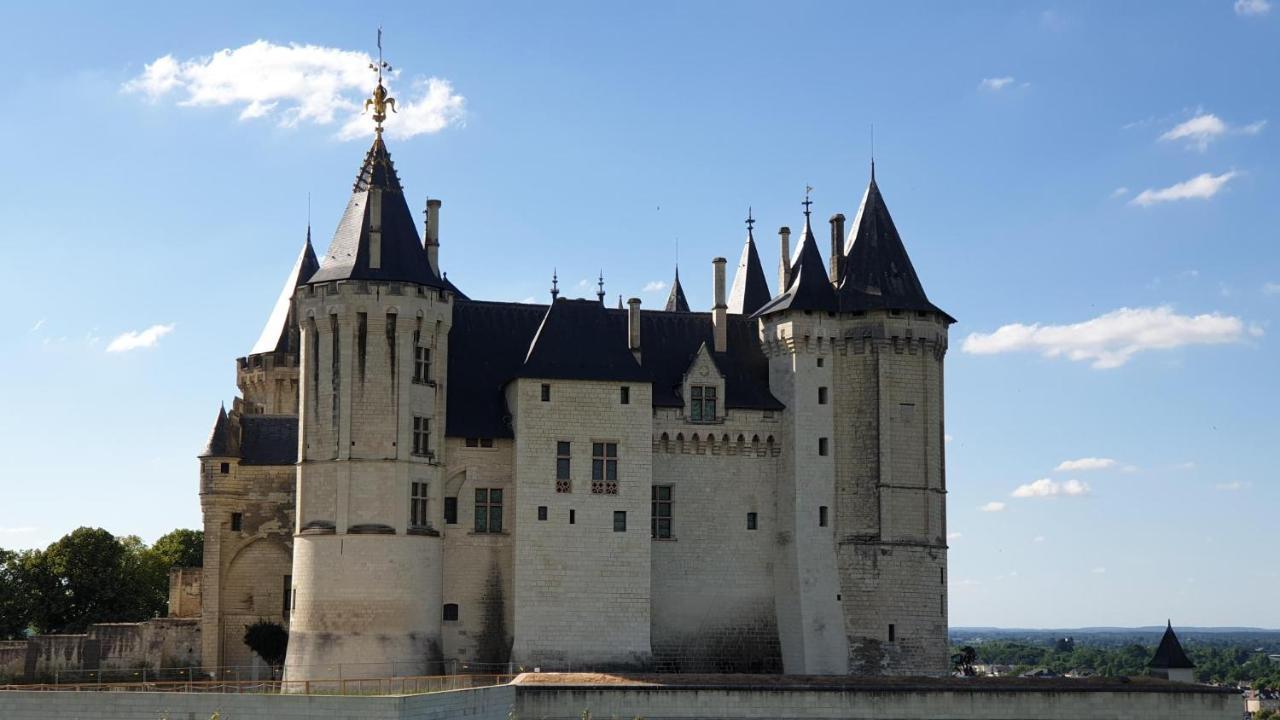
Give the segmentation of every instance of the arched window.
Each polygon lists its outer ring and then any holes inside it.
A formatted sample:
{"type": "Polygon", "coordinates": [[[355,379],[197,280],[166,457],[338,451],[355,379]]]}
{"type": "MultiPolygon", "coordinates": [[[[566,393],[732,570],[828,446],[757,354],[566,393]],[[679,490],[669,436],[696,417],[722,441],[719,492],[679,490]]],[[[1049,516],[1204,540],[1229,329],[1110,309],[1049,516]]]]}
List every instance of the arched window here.
{"type": "Polygon", "coordinates": [[[669,451],[669,443],[670,441],[669,434],[665,432],[661,433],[660,444],[662,451],[669,451]]]}

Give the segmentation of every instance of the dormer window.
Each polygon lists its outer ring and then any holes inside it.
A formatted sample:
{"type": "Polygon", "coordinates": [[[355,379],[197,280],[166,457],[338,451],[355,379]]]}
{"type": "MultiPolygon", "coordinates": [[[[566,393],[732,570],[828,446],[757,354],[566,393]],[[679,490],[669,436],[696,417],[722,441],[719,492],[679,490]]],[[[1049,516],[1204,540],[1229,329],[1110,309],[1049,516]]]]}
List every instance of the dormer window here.
{"type": "Polygon", "coordinates": [[[689,418],[691,422],[714,422],[717,418],[717,387],[709,385],[690,385],[690,398],[689,418]]]}

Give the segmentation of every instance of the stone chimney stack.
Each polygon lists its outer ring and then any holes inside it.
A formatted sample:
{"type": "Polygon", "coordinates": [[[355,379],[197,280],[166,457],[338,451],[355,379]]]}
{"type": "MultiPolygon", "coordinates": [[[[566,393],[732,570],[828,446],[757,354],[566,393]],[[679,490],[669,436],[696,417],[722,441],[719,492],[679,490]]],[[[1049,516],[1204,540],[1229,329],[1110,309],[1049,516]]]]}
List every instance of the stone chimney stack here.
{"type": "Polygon", "coordinates": [[[712,314],[714,329],[714,351],[720,353],[725,352],[727,348],[727,310],[725,278],[727,260],[723,257],[715,257],[713,261],[713,274],[714,304],[712,314]]]}
{"type": "Polygon", "coordinates": [[[785,292],[788,288],[790,283],[790,230],[788,226],[783,226],[779,230],[780,244],[779,285],[779,293],[785,292]]]}
{"type": "Polygon", "coordinates": [[[442,203],[440,199],[428,199],[427,204],[427,215],[425,231],[425,244],[428,257],[431,267],[438,275],[441,271],[438,262],[439,240],[439,216],[442,203]]]}
{"type": "Polygon", "coordinates": [[[639,362],[641,355],[641,336],[640,313],[641,299],[633,297],[627,301],[628,309],[627,321],[628,333],[628,347],[639,362]]]}
{"type": "Polygon", "coordinates": [[[843,266],[843,240],[845,233],[845,215],[838,213],[830,217],[831,233],[830,279],[833,284],[840,282],[843,266]]]}

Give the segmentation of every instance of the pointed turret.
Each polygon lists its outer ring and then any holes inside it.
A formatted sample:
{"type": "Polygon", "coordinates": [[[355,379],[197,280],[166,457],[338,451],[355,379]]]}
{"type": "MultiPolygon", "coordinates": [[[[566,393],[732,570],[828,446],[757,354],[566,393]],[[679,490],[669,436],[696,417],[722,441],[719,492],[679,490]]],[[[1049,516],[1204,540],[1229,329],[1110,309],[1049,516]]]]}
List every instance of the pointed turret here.
{"type": "Polygon", "coordinates": [[[432,267],[405,198],[401,184],[385,144],[379,131],[365,158],[353,188],[353,193],[321,266],[309,282],[314,283],[342,280],[373,280],[410,282],[430,287],[447,288],[436,268],[432,267]]]}
{"type": "Polygon", "coordinates": [[[881,309],[940,313],[948,322],[955,322],[952,318],[929,301],[908,255],[876,182],[873,165],[871,177],[845,243],[838,290],[841,311],[860,311],[881,309]]]}
{"type": "Polygon", "coordinates": [[[806,218],[801,240],[790,262],[790,278],[788,287],[756,312],[756,317],[785,310],[810,310],[833,311],[837,310],[837,300],[810,224],[810,212],[806,210],[806,218]]]}
{"type": "MultiPolygon", "coordinates": [[[[1172,628],[1170,619],[1154,656],[1147,666],[1154,671],[1189,670],[1197,667],[1186,655],[1175,633],[1172,628]]],[[[1169,679],[1174,680],[1173,676],[1169,674],[1169,679]]]]}
{"type": "Polygon", "coordinates": [[[728,300],[728,310],[729,314],[749,315],[753,314],[770,300],[771,295],[758,253],[754,243],[753,232],[754,220],[750,212],[747,221],[748,233],[728,300]]]}
{"type": "Polygon", "coordinates": [[[274,352],[297,352],[295,327],[296,323],[291,314],[293,296],[297,287],[306,283],[318,270],[319,264],[312,245],[310,225],[308,227],[305,243],[283,286],[262,333],[249,354],[253,355],[274,352]]]}
{"type": "Polygon", "coordinates": [[[216,419],[209,438],[204,449],[198,456],[202,458],[211,457],[237,457],[238,453],[235,448],[235,439],[233,435],[229,418],[224,406],[222,406],[216,419]]]}
{"type": "Polygon", "coordinates": [[[690,312],[690,307],[680,282],[678,266],[676,266],[675,275],[670,294],[664,309],[669,312],[690,312]]]}

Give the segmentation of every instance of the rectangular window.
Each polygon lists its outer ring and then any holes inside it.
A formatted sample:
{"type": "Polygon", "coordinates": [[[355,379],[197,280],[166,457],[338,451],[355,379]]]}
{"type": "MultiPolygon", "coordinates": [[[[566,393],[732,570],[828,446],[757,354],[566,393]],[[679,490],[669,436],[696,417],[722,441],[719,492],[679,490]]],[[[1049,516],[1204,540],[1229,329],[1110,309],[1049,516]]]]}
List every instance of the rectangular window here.
{"type": "Polygon", "coordinates": [[[413,381],[417,383],[426,383],[430,381],[431,363],[431,352],[430,348],[421,346],[419,337],[415,333],[415,343],[414,370],[413,381]]]}
{"type": "Polygon", "coordinates": [[[491,448],[494,446],[494,442],[492,438],[465,438],[465,446],[468,448],[491,448]]]}
{"type": "Polygon", "coordinates": [[[593,446],[592,469],[592,480],[591,493],[596,494],[605,494],[614,495],[618,494],[617,471],[617,444],[608,442],[594,442],[593,446]]]}
{"type": "Polygon", "coordinates": [[[479,533],[502,533],[502,489],[475,489],[475,517],[474,532],[479,533]]]}
{"type": "Polygon", "coordinates": [[[895,626],[894,624],[888,624],[888,642],[895,642],[896,637],[895,626]]]}
{"type": "Polygon", "coordinates": [[[819,523],[820,527],[828,527],[828,506],[819,506],[819,523]]]}
{"type": "Polygon", "coordinates": [[[220,464],[220,474],[229,474],[230,470],[230,463],[224,462],[220,464]]]}
{"type": "Polygon", "coordinates": [[[818,454],[821,456],[827,456],[829,451],[828,444],[828,438],[824,437],[818,438],[818,454]]]}
{"type": "Polygon", "coordinates": [[[446,497],[444,500],[444,522],[447,524],[457,524],[458,497],[446,497]]]}
{"type": "Polygon", "coordinates": [[[545,383],[541,385],[541,402],[549,402],[551,398],[551,388],[550,384],[545,384],[545,383]]]}
{"type": "Polygon", "coordinates": [[[670,539],[672,535],[672,485],[656,485],[651,487],[651,537],[657,539],[670,539]]]}
{"type": "Polygon", "coordinates": [[[450,622],[458,621],[459,617],[459,606],[455,603],[446,603],[443,607],[443,621],[450,622]]]}
{"type": "Polygon", "coordinates": [[[557,441],[556,446],[556,492],[561,493],[567,493],[571,492],[571,443],[568,441],[557,441]]]}
{"type": "Polygon", "coordinates": [[[627,527],[626,520],[626,511],[614,511],[613,516],[613,528],[614,532],[626,532],[627,527]]]}
{"type": "Polygon", "coordinates": [[[491,438],[479,438],[479,447],[486,449],[490,449],[494,447],[494,440],[491,438]]]}
{"type": "Polygon", "coordinates": [[[479,447],[479,438],[465,438],[465,446],[469,448],[475,448],[479,447]]]}
{"type": "Polygon", "coordinates": [[[819,367],[823,367],[824,365],[824,358],[820,357],[819,356],[816,360],[816,366],[819,367]]]}
{"type": "Polygon", "coordinates": [[[431,455],[429,442],[430,432],[430,419],[425,417],[415,416],[413,420],[413,454],[421,456],[431,455]]]}
{"type": "Polygon", "coordinates": [[[292,579],[291,575],[284,575],[282,584],[283,588],[282,597],[282,616],[287,623],[290,612],[290,605],[292,585],[291,581],[292,579]]]}
{"type": "Polygon", "coordinates": [[[411,487],[409,528],[424,528],[429,526],[427,511],[428,495],[428,482],[412,482],[411,487]]]}
{"type": "Polygon", "coordinates": [[[708,386],[694,385],[689,388],[691,396],[689,417],[691,422],[714,422],[717,418],[717,386],[708,386]]]}
{"type": "Polygon", "coordinates": [[[747,530],[756,530],[758,525],[758,516],[756,512],[748,512],[747,515],[747,530]]]}
{"type": "Polygon", "coordinates": [[[828,387],[818,387],[818,404],[823,405],[827,404],[828,398],[828,387]]]}
{"type": "Polygon", "coordinates": [[[630,390],[629,386],[622,386],[620,389],[620,400],[621,404],[625,405],[630,404],[630,390]]]}
{"type": "Polygon", "coordinates": [[[576,524],[576,511],[573,509],[569,509],[569,524],[576,524]]]}
{"type": "Polygon", "coordinates": [[[548,518],[548,506],[538,506],[537,511],[537,517],[538,521],[546,521],[548,518]]]}
{"type": "Polygon", "coordinates": [[[238,532],[242,530],[242,513],[231,513],[230,525],[232,531],[238,532]]]}

